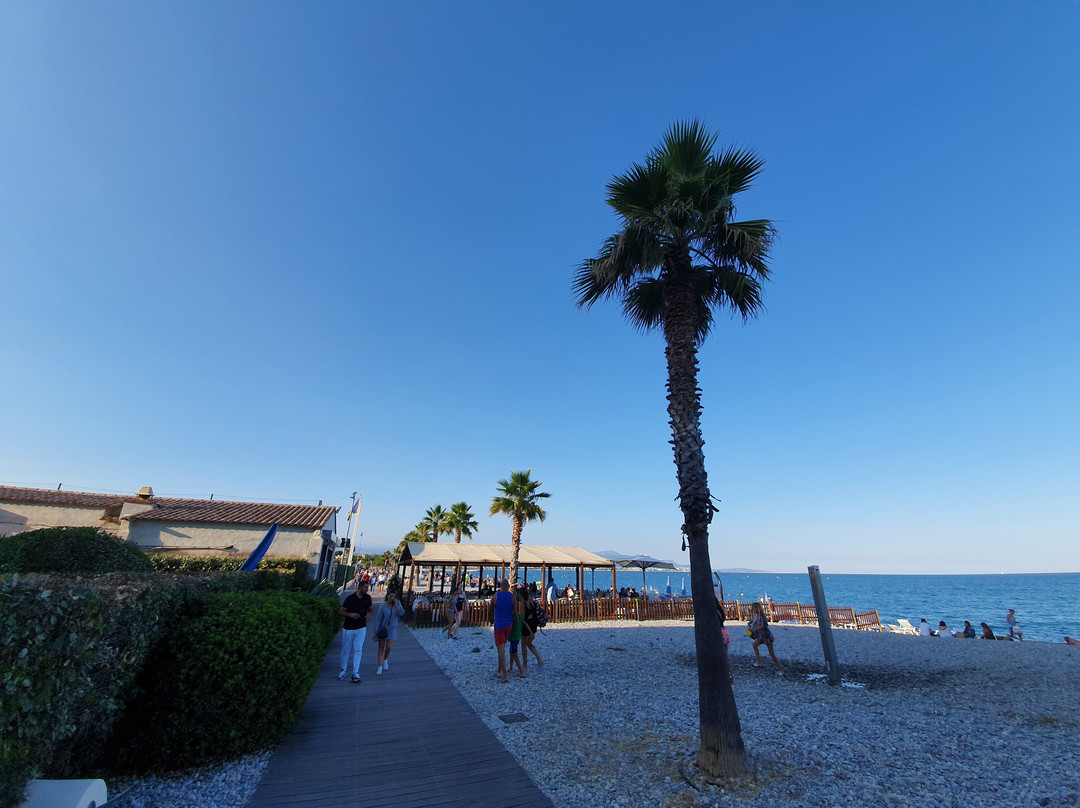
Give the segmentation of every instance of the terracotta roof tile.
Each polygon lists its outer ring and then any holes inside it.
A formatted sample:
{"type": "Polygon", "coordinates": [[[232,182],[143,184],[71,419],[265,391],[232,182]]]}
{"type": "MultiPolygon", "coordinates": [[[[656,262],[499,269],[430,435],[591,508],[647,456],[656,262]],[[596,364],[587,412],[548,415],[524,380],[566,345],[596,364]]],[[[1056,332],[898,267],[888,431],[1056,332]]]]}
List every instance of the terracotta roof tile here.
{"type": "Polygon", "coordinates": [[[0,501],[48,505],[107,508],[128,502],[153,504],[153,509],[128,516],[130,520],[266,525],[276,522],[281,526],[320,528],[329,520],[336,509],[332,506],[319,506],[152,497],[145,499],[136,496],[114,495],[67,491],[57,491],[0,486],[0,501]]]}
{"type": "Polygon", "coordinates": [[[105,508],[114,505],[121,504],[131,497],[120,495],[24,488],[5,486],[0,486],[0,501],[47,505],[62,505],[80,507],[105,508]]]}

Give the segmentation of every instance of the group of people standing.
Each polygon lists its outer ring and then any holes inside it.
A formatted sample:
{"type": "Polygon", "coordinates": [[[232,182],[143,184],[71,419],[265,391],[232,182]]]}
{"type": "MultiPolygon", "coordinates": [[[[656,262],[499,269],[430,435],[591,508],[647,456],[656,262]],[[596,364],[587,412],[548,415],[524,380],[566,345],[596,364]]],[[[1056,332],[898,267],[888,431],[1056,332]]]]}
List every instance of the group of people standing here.
{"type": "Polygon", "coordinates": [[[522,585],[512,592],[508,579],[501,579],[498,590],[491,598],[494,627],[494,635],[498,659],[498,666],[495,676],[505,683],[509,681],[509,675],[516,665],[519,678],[524,678],[528,668],[528,657],[531,650],[538,666],[543,666],[543,661],[535,647],[534,640],[540,628],[540,622],[537,604],[529,587],[522,585]],[[510,644],[509,665],[508,667],[505,645],[510,644]],[[521,658],[517,655],[521,646],[521,658]]]}
{"type": "Polygon", "coordinates": [[[991,640],[1014,640],[1023,641],[1023,634],[1014,609],[1009,609],[1006,618],[1006,622],[1009,627],[1009,635],[997,636],[986,622],[980,622],[981,636],[976,632],[969,621],[964,620],[964,628],[958,631],[951,631],[944,620],[939,621],[938,629],[934,630],[924,617],[920,623],[919,632],[922,637],[946,637],[970,639],[977,638],[991,640]]]}

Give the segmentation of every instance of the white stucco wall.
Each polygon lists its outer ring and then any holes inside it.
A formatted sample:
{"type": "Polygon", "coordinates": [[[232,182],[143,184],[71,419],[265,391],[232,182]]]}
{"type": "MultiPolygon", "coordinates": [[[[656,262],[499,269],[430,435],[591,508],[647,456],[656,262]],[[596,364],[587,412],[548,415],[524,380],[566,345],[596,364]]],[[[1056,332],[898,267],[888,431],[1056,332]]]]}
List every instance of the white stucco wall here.
{"type": "Polygon", "coordinates": [[[103,508],[99,507],[56,506],[19,503],[4,503],[0,508],[0,536],[5,536],[46,527],[67,526],[100,528],[118,535],[123,535],[119,525],[101,520],[103,508]]]}
{"type": "MultiPolygon", "coordinates": [[[[241,559],[250,554],[266,534],[267,528],[258,526],[194,523],[174,523],[135,520],[128,522],[128,539],[148,551],[187,551],[194,555],[234,555],[241,559]]],[[[318,565],[322,544],[322,530],[281,526],[267,554],[271,556],[305,558],[313,567],[318,565]]],[[[332,528],[332,520],[327,524],[332,528]]]]}

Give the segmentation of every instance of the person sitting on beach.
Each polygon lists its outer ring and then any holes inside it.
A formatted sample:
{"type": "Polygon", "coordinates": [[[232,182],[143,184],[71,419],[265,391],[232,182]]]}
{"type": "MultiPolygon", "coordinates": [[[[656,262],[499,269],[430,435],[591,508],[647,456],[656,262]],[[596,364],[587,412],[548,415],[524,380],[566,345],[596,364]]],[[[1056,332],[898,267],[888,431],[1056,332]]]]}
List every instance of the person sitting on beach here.
{"type": "Polygon", "coordinates": [[[953,636],[949,630],[945,621],[941,620],[939,623],[939,627],[935,635],[939,637],[945,637],[947,638],[953,636]]]}
{"type": "Polygon", "coordinates": [[[993,640],[997,639],[994,634],[994,633],[987,623],[983,622],[979,625],[981,625],[982,632],[981,639],[988,640],[993,640]]]}
{"type": "Polygon", "coordinates": [[[1016,639],[1022,642],[1023,640],[1023,634],[1021,630],[1020,625],[1015,615],[1015,610],[1010,608],[1006,617],[1006,621],[1009,626],[1009,635],[1010,639],[1016,639]]]}
{"type": "Polygon", "coordinates": [[[769,626],[762,607],[760,603],[754,603],[751,608],[752,617],[747,626],[753,639],[753,648],[755,655],[754,667],[761,667],[759,649],[760,644],[766,644],[769,652],[776,667],[779,676],[783,677],[783,671],[774,650],[774,638],[769,626]]]}
{"type": "Polygon", "coordinates": [[[928,623],[925,618],[922,618],[920,624],[919,628],[920,632],[920,636],[925,637],[930,637],[934,635],[928,623]]]}
{"type": "Polygon", "coordinates": [[[1079,640],[1066,636],[1064,638],[1065,643],[1069,645],[1076,646],[1080,647],[1080,640],[1079,640]]]}
{"type": "Polygon", "coordinates": [[[968,620],[964,620],[964,628],[962,631],[952,632],[952,636],[956,638],[975,638],[975,631],[968,620]]]}

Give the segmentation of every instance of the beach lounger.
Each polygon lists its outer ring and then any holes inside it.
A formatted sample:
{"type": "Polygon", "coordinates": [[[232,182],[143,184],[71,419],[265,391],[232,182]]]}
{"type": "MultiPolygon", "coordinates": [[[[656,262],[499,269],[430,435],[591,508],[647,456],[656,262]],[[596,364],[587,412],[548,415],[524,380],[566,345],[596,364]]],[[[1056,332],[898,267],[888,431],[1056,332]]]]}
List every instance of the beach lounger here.
{"type": "Polygon", "coordinates": [[[911,624],[909,620],[905,619],[899,619],[898,623],[902,633],[916,635],[919,633],[918,629],[911,624]]]}

